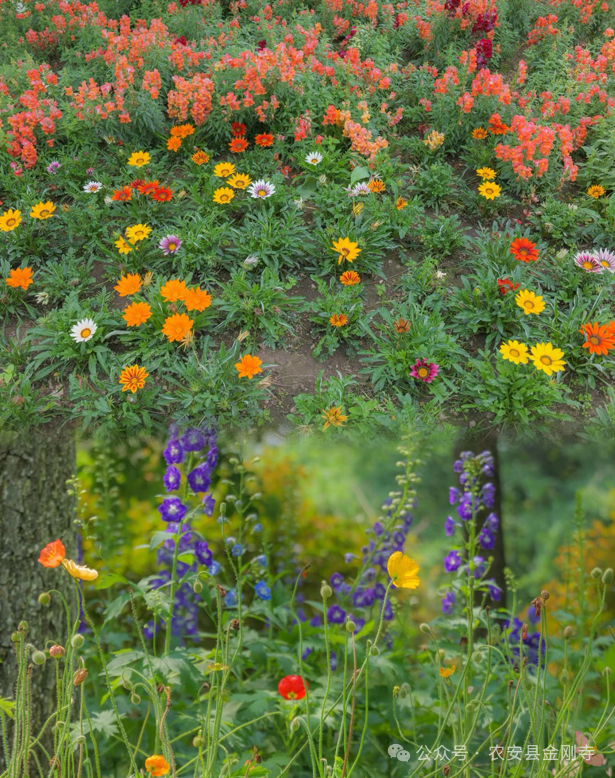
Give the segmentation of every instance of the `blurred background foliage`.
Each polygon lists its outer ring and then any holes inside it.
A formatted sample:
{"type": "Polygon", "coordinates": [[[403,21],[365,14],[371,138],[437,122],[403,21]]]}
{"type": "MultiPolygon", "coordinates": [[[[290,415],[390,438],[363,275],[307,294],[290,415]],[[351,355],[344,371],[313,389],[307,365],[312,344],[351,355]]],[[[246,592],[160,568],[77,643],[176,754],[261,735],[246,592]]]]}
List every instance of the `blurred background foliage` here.
{"type": "MultiPolygon", "coordinates": [[[[299,563],[311,563],[313,587],[336,571],[352,577],[359,560],[344,563],[345,552],[359,554],[366,541],[365,531],[378,517],[381,504],[395,484],[398,458],[395,441],[385,438],[332,444],[321,437],[299,438],[268,434],[258,438],[220,439],[221,456],[213,491],[218,500],[231,487],[229,458],[240,454],[254,475],[263,535],[257,542],[279,549],[292,549],[299,563]]],[[[537,593],[546,588],[554,599],[550,605],[580,615],[577,597],[571,595],[570,584],[579,575],[589,575],[593,568],[611,566],[615,557],[615,450],[613,445],[498,440],[506,564],[515,575],[520,616],[537,593]],[[580,518],[575,519],[575,499],[581,499],[586,537],[582,560],[574,537],[580,518]]],[[[156,554],[147,550],[151,533],[161,528],[159,505],[165,466],[162,454],[165,440],[147,439],[116,443],[82,440],[78,452],[78,479],[81,492],[80,519],[87,528],[86,555],[97,567],[136,579],[156,572],[156,554]]],[[[415,517],[405,551],[419,562],[425,586],[410,597],[415,620],[429,620],[440,610],[438,588],[446,581],[441,562],[449,547],[443,528],[445,517],[453,510],[448,501],[448,487],[457,483],[451,468],[460,444],[448,434],[430,438],[423,446],[415,517]]],[[[215,519],[203,516],[201,528],[213,548],[220,550],[220,532],[215,519]]],[[[615,615],[615,600],[609,603],[609,619],[615,615]]]]}

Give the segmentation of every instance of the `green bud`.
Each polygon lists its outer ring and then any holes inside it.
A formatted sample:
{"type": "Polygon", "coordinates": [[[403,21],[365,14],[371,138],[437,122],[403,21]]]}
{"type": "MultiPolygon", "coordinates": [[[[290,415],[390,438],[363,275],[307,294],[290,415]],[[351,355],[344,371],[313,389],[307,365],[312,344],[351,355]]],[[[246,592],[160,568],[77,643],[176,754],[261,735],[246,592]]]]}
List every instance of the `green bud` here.
{"type": "Polygon", "coordinates": [[[82,647],[83,646],[85,641],[84,637],[80,634],[75,634],[71,639],[71,644],[74,649],[78,649],[82,647]]]}
{"type": "Polygon", "coordinates": [[[28,629],[28,623],[25,621],[21,621],[18,626],[18,628],[20,631],[24,631],[28,629]]]}
{"type": "Polygon", "coordinates": [[[195,736],[192,741],[193,747],[197,748],[201,748],[205,745],[205,740],[200,736],[195,736]]]}
{"type": "Polygon", "coordinates": [[[50,593],[44,592],[40,594],[38,598],[38,602],[42,605],[47,605],[51,602],[51,598],[49,594],[50,593]]]}
{"type": "Polygon", "coordinates": [[[377,656],[380,654],[380,650],[376,645],[372,645],[370,649],[370,655],[373,656],[377,656]]]}
{"type": "Polygon", "coordinates": [[[37,665],[43,665],[46,661],[46,657],[44,652],[38,650],[33,652],[32,657],[32,661],[37,665]]]}
{"type": "Polygon", "coordinates": [[[11,641],[15,643],[18,643],[21,639],[21,634],[18,632],[13,632],[11,635],[11,641]]]}
{"type": "Polygon", "coordinates": [[[421,632],[425,633],[426,634],[431,634],[431,628],[429,624],[425,623],[421,623],[419,628],[421,632]]]}
{"type": "Polygon", "coordinates": [[[566,626],[563,631],[563,636],[566,641],[574,636],[574,629],[570,626],[566,626]]]}
{"type": "Polygon", "coordinates": [[[203,588],[203,585],[201,581],[197,579],[194,583],[193,587],[193,591],[198,594],[199,592],[200,594],[203,588]]]}
{"type": "Polygon", "coordinates": [[[612,672],[612,671],[611,667],[608,666],[604,668],[604,669],[602,672],[603,677],[608,677],[612,672]]]}
{"type": "Polygon", "coordinates": [[[346,628],[347,632],[352,633],[356,631],[356,625],[353,621],[349,620],[346,623],[346,628]]]}
{"type": "Polygon", "coordinates": [[[602,569],[598,567],[595,567],[591,572],[591,578],[595,580],[597,580],[602,577],[603,573],[602,569]]]}
{"type": "Polygon", "coordinates": [[[137,705],[141,702],[141,698],[138,694],[134,693],[135,694],[132,694],[130,699],[132,704],[137,705]]]}
{"type": "Polygon", "coordinates": [[[610,584],[613,580],[613,569],[611,568],[607,568],[604,572],[603,576],[602,577],[602,582],[605,584],[610,584]]]}
{"type": "Polygon", "coordinates": [[[400,690],[399,695],[400,699],[404,699],[408,696],[410,692],[410,688],[408,684],[407,683],[403,683],[400,688],[400,690]]]}
{"type": "Polygon", "coordinates": [[[295,718],[291,721],[290,726],[290,731],[294,731],[298,730],[300,726],[300,722],[299,718],[295,718]]]}
{"type": "Polygon", "coordinates": [[[322,581],[322,583],[320,591],[321,596],[323,599],[327,599],[331,598],[332,594],[333,593],[331,588],[327,583],[326,581],[322,581]]]}
{"type": "Polygon", "coordinates": [[[127,678],[123,680],[122,684],[124,689],[128,690],[126,691],[131,691],[133,688],[133,683],[127,678]]]}

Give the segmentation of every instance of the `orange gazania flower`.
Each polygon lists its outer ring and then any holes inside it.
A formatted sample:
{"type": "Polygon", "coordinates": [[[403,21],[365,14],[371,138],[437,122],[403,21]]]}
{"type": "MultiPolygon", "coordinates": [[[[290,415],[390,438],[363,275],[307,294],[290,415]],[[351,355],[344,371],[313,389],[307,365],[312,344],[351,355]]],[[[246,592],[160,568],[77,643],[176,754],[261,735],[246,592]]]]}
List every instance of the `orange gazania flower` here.
{"type": "Polygon", "coordinates": [[[358,273],[351,270],[343,272],[340,276],[340,281],[343,285],[350,286],[360,283],[360,277],[358,273]]]}
{"type": "Polygon", "coordinates": [[[118,293],[122,297],[128,296],[139,291],[141,287],[141,278],[139,274],[127,274],[126,276],[122,275],[118,281],[117,285],[114,288],[118,293]]]}
{"type": "Polygon", "coordinates": [[[154,778],[161,778],[166,775],[167,775],[170,769],[170,765],[162,755],[154,755],[149,757],[145,761],[145,770],[154,778]]]}
{"type": "Polygon", "coordinates": [[[166,319],[163,326],[162,332],[168,338],[169,342],[180,341],[184,339],[188,334],[190,332],[194,322],[185,314],[176,313],[166,319]]]}
{"type": "Polygon", "coordinates": [[[136,326],[138,327],[149,319],[151,315],[151,308],[149,304],[145,302],[133,302],[124,309],[123,317],[129,327],[136,326]]]}
{"type": "Polygon", "coordinates": [[[199,166],[208,162],[209,160],[209,155],[205,152],[199,150],[193,154],[191,158],[193,162],[199,166]]]}
{"type": "Polygon", "coordinates": [[[194,128],[191,124],[188,123],[180,125],[171,128],[170,133],[171,136],[176,137],[182,139],[194,133],[194,128]]]}
{"type": "Polygon", "coordinates": [[[409,332],[410,328],[409,321],[404,319],[403,317],[399,317],[399,319],[395,321],[393,325],[394,329],[397,334],[404,334],[409,332]]]}
{"type": "Polygon", "coordinates": [[[167,139],[167,149],[171,151],[177,151],[181,147],[182,141],[181,137],[172,136],[167,139]]]}
{"type": "Polygon", "coordinates": [[[330,324],[335,327],[340,327],[346,325],[348,320],[346,314],[333,314],[329,319],[330,324]]]}
{"type": "Polygon", "coordinates": [[[135,364],[124,369],[121,373],[119,378],[119,382],[123,387],[121,392],[130,391],[134,394],[138,389],[142,389],[149,374],[144,370],[146,369],[135,364]]]}
{"type": "Polygon", "coordinates": [[[248,379],[252,379],[257,374],[262,372],[262,360],[258,357],[246,354],[235,364],[236,370],[237,368],[239,378],[247,377],[248,379]]]}
{"type": "Polygon", "coordinates": [[[368,182],[368,187],[372,193],[381,193],[385,191],[385,185],[381,180],[377,179],[373,179],[368,182]]]}
{"type": "Polygon", "coordinates": [[[183,298],[182,298],[186,308],[189,311],[196,310],[200,312],[204,310],[211,305],[211,296],[207,291],[199,289],[201,287],[196,287],[192,289],[187,289],[183,298]]]}
{"type": "Polygon", "coordinates": [[[262,133],[264,134],[259,134],[255,136],[255,142],[257,146],[264,148],[272,146],[274,141],[274,135],[267,133],[262,133]]]}
{"type": "Polygon", "coordinates": [[[141,181],[137,187],[136,187],[139,193],[145,195],[150,195],[154,193],[159,187],[159,180],[154,180],[152,181],[141,181]]]}
{"type": "Polygon", "coordinates": [[[520,237],[511,242],[509,252],[519,261],[525,262],[536,261],[539,255],[539,251],[536,247],[536,244],[524,237],[520,237]]]}
{"type": "Polygon", "coordinates": [[[476,139],[485,139],[488,135],[487,131],[483,128],[481,127],[477,127],[479,128],[475,128],[472,132],[472,137],[476,139]]]}
{"type": "Polygon", "coordinates": [[[597,322],[585,324],[581,327],[580,332],[586,336],[586,341],[583,345],[583,348],[587,348],[590,354],[608,355],[609,350],[615,348],[615,337],[609,325],[600,326],[597,322]]]}
{"type": "Polygon", "coordinates": [[[58,540],[48,543],[40,553],[38,561],[45,567],[50,568],[54,568],[60,566],[66,555],[65,548],[61,540],[57,539],[58,540]]]}
{"type": "Polygon", "coordinates": [[[169,202],[172,198],[173,192],[174,191],[167,187],[157,187],[150,195],[151,199],[158,202],[169,202]]]}
{"type": "Polygon", "coordinates": [[[27,289],[29,285],[33,283],[32,274],[32,270],[29,266],[24,268],[10,269],[9,275],[6,279],[6,285],[13,288],[21,288],[25,290],[27,289]]]}
{"type": "Polygon", "coordinates": [[[245,135],[247,129],[245,124],[238,122],[232,122],[231,127],[232,135],[240,137],[245,135]]]}
{"type": "Polygon", "coordinates": [[[236,137],[231,140],[229,144],[230,151],[234,153],[240,153],[246,150],[248,146],[248,141],[241,137],[236,137]]]}
{"type": "Polygon", "coordinates": [[[187,291],[186,285],[184,281],[176,279],[171,279],[160,288],[160,293],[166,302],[175,302],[179,300],[183,300],[187,291]]]}
{"type": "Polygon", "coordinates": [[[406,200],[402,197],[398,197],[396,201],[395,205],[398,210],[402,210],[407,206],[408,202],[407,200],[406,200]]]}
{"type": "Polygon", "coordinates": [[[114,191],[111,196],[112,201],[130,201],[132,193],[132,188],[129,186],[126,186],[114,191]]]}

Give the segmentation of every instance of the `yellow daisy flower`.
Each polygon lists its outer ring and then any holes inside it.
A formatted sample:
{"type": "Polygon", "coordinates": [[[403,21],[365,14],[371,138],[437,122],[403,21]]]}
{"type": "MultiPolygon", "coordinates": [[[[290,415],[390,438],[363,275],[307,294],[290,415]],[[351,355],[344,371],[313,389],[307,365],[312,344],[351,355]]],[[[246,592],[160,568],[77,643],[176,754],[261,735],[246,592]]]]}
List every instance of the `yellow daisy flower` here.
{"type": "Polygon", "coordinates": [[[349,238],[342,238],[333,242],[332,249],[338,253],[338,265],[344,260],[351,262],[357,257],[361,250],[356,242],[352,242],[349,238]]]}
{"type": "Polygon", "coordinates": [[[492,200],[500,196],[501,192],[500,186],[492,182],[484,181],[478,188],[478,193],[486,199],[492,200]]]}
{"type": "Polygon", "coordinates": [[[523,310],[526,315],[534,314],[538,315],[545,309],[545,304],[542,296],[536,295],[535,293],[526,289],[520,291],[515,298],[517,305],[523,310]]]}
{"type": "Polygon", "coordinates": [[[221,178],[227,178],[235,173],[235,166],[230,163],[220,163],[215,166],[213,172],[214,176],[221,178]]]}
{"type": "Polygon", "coordinates": [[[230,177],[227,181],[228,184],[235,189],[246,189],[252,182],[251,178],[247,175],[238,173],[230,177]]]}
{"type": "Polygon", "coordinates": [[[117,248],[120,254],[126,254],[130,253],[133,249],[127,241],[123,237],[119,237],[114,244],[117,248]]]}
{"type": "Polygon", "coordinates": [[[550,376],[554,373],[562,371],[567,363],[563,360],[564,353],[561,349],[553,347],[551,343],[540,343],[532,347],[531,352],[531,358],[535,367],[550,376]]]}
{"type": "Polygon", "coordinates": [[[476,173],[481,179],[489,181],[495,179],[497,174],[493,169],[487,167],[483,167],[476,170],[476,173]]]}
{"type": "Polygon", "coordinates": [[[139,241],[143,240],[148,237],[151,231],[151,227],[143,224],[138,224],[128,227],[126,230],[126,235],[130,243],[134,244],[139,241]]]}
{"type": "Polygon", "coordinates": [[[30,212],[30,216],[35,219],[44,220],[52,217],[55,211],[55,205],[50,201],[45,202],[41,202],[35,205],[30,212]]]}
{"type": "Polygon", "coordinates": [[[230,202],[234,198],[235,194],[232,188],[226,187],[221,187],[214,191],[213,196],[213,201],[220,204],[225,204],[230,202]]]}
{"type": "Polygon", "coordinates": [[[593,197],[591,198],[597,199],[601,197],[605,194],[605,190],[602,186],[598,185],[593,185],[588,188],[587,192],[588,196],[593,197]]]}
{"type": "Polygon", "coordinates": [[[508,342],[501,345],[499,350],[503,358],[516,364],[527,364],[529,360],[528,354],[528,350],[526,345],[515,340],[509,340],[508,342]]]}
{"type": "Polygon", "coordinates": [[[151,159],[150,154],[147,152],[138,151],[140,152],[133,152],[126,163],[131,166],[140,167],[144,166],[150,163],[151,159]]]}
{"type": "Polygon", "coordinates": [[[0,216],[0,230],[4,232],[8,232],[13,230],[22,222],[21,211],[9,209],[0,216]]]}

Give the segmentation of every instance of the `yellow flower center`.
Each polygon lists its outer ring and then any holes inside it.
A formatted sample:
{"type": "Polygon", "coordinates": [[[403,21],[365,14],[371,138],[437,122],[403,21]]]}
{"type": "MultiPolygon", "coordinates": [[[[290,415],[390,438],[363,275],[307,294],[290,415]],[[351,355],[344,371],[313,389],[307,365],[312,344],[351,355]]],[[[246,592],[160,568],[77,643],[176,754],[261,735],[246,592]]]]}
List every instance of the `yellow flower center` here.
{"type": "Polygon", "coordinates": [[[168,245],[168,249],[171,251],[173,251],[176,249],[176,245],[175,243],[171,243],[168,245]]]}
{"type": "Polygon", "coordinates": [[[583,268],[589,270],[593,268],[593,263],[587,260],[583,262],[583,268]]]}
{"type": "Polygon", "coordinates": [[[40,211],[40,215],[43,217],[50,215],[50,211],[47,209],[43,209],[40,211]]]}
{"type": "Polygon", "coordinates": [[[545,355],[543,355],[540,359],[541,363],[545,365],[550,365],[554,362],[553,361],[549,356],[545,355]]]}
{"type": "Polygon", "coordinates": [[[428,371],[425,367],[421,367],[418,372],[420,377],[425,377],[428,375],[428,371]]]}
{"type": "Polygon", "coordinates": [[[14,218],[11,218],[7,220],[7,226],[11,227],[15,225],[17,222],[18,221],[14,218]]]}
{"type": "Polygon", "coordinates": [[[535,308],[534,307],[534,302],[530,300],[526,300],[524,304],[526,308],[531,309],[535,308]]]}
{"type": "Polygon", "coordinates": [[[601,340],[598,335],[594,335],[590,337],[589,342],[593,345],[600,345],[601,341],[601,340]]]}
{"type": "Polygon", "coordinates": [[[91,329],[87,328],[86,328],[81,331],[81,337],[85,338],[89,337],[91,333],[91,329]]]}
{"type": "Polygon", "coordinates": [[[268,192],[264,189],[260,189],[257,193],[259,197],[265,197],[267,193],[268,192]]]}
{"type": "Polygon", "coordinates": [[[288,699],[296,699],[297,697],[296,693],[291,691],[291,692],[288,693],[288,699]]]}
{"type": "Polygon", "coordinates": [[[510,349],[509,354],[510,356],[514,358],[518,358],[520,356],[520,352],[516,349],[510,349]]]}

